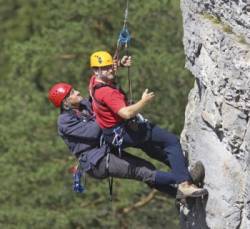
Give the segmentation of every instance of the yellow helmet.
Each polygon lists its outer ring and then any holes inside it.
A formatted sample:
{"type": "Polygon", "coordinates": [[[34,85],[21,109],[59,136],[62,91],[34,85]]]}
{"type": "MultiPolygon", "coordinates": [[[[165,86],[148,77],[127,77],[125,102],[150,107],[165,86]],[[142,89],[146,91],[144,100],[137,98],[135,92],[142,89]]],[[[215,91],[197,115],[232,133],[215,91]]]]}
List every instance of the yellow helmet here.
{"type": "Polygon", "coordinates": [[[91,55],[90,60],[90,67],[101,67],[108,66],[113,64],[113,59],[112,57],[108,52],[104,51],[99,51],[95,52],[91,55]]]}

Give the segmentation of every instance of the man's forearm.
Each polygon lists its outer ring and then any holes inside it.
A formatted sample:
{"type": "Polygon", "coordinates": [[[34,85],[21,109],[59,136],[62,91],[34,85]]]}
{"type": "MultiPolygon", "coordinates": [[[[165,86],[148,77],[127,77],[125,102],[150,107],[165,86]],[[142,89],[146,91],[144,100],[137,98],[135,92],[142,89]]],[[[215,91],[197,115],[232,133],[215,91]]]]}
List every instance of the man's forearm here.
{"type": "Polygon", "coordinates": [[[129,119],[136,116],[143,108],[146,104],[143,100],[141,100],[136,103],[132,105],[121,108],[118,112],[118,114],[121,118],[125,119],[129,119]]]}

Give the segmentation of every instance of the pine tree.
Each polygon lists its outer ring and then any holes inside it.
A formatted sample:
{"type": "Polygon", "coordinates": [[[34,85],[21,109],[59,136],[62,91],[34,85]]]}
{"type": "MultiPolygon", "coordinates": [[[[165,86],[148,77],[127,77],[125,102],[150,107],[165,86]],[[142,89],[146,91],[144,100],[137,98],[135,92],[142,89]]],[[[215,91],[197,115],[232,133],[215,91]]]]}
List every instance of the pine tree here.
{"type": "MultiPolygon", "coordinates": [[[[1,98],[0,127],[1,131],[0,140],[1,150],[0,163],[2,170],[0,177],[1,184],[0,197],[1,206],[0,213],[0,227],[5,228],[115,228],[121,227],[138,228],[161,228],[167,224],[172,228],[176,227],[177,223],[172,201],[159,194],[149,205],[139,210],[134,214],[122,214],[122,209],[131,205],[151,191],[147,186],[132,181],[116,180],[113,207],[109,209],[107,181],[99,181],[88,178],[87,191],[83,196],[71,192],[71,176],[66,170],[74,162],[62,140],[57,136],[56,121],[58,113],[47,100],[47,91],[55,83],[61,81],[71,83],[86,96],[88,80],[91,74],[89,67],[89,57],[92,52],[103,49],[114,53],[118,34],[122,27],[125,5],[125,1],[109,0],[62,1],[58,0],[16,0],[6,1],[0,0],[1,21],[0,28],[1,35],[0,40],[2,45],[0,54],[1,74],[0,94],[1,98]]],[[[179,134],[182,127],[187,93],[192,83],[192,79],[184,68],[184,57],[182,43],[182,24],[178,1],[162,0],[138,1],[130,1],[129,10],[129,28],[132,38],[129,50],[133,58],[133,66],[130,71],[133,84],[134,99],[138,99],[146,86],[156,92],[157,96],[154,103],[145,110],[146,116],[163,126],[179,134]]],[[[126,70],[120,70],[121,85],[127,90],[126,70]]],[[[142,153],[132,150],[132,152],[145,157],[142,153]]],[[[164,166],[155,162],[159,168],[164,166]]]]}

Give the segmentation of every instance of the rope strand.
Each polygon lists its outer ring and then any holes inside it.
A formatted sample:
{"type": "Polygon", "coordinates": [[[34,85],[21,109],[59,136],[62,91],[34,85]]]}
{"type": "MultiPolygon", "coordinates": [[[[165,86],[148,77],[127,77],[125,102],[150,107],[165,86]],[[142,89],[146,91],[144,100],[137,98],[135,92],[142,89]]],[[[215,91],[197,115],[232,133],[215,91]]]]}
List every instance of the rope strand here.
{"type": "MultiPolygon", "coordinates": [[[[123,27],[120,33],[117,41],[117,45],[116,50],[114,55],[114,59],[118,60],[119,58],[120,49],[123,47],[124,47],[126,51],[126,55],[129,56],[128,47],[128,45],[131,39],[131,37],[129,33],[127,24],[128,20],[128,16],[129,0],[127,0],[124,15],[124,22],[123,27]]],[[[131,105],[133,98],[132,87],[132,83],[130,77],[130,67],[128,67],[127,75],[128,79],[129,97],[129,102],[131,105]]]]}

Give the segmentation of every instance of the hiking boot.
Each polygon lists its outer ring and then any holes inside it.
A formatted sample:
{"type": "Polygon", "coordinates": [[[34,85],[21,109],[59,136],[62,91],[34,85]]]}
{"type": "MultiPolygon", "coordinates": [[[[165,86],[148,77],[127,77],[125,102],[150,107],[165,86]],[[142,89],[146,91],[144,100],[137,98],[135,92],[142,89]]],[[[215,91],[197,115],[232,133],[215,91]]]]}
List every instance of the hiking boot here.
{"type": "Polygon", "coordinates": [[[198,188],[196,185],[185,182],[186,183],[179,184],[178,187],[177,192],[176,199],[181,199],[189,197],[200,197],[208,194],[208,191],[206,189],[202,188],[198,188]]]}
{"type": "Polygon", "coordinates": [[[202,162],[200,161],[196,161],[194,165],[193,164],[189,170],[190,174],[190,175],[192,179],[192,181],[195,185],[200,186],[202,184],[205,177],[205,169],[202,162]]]}

